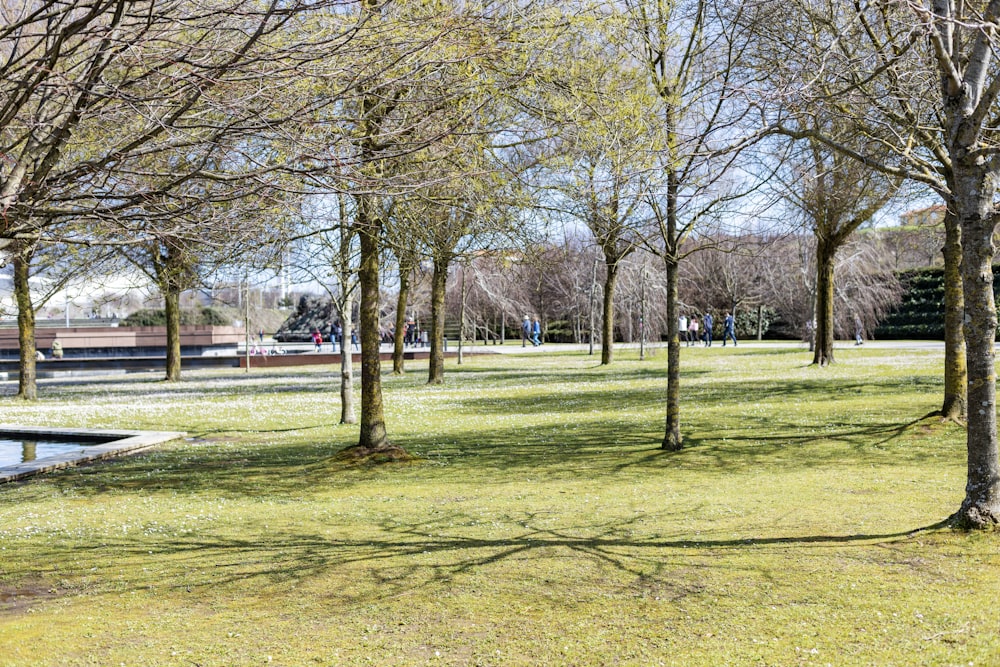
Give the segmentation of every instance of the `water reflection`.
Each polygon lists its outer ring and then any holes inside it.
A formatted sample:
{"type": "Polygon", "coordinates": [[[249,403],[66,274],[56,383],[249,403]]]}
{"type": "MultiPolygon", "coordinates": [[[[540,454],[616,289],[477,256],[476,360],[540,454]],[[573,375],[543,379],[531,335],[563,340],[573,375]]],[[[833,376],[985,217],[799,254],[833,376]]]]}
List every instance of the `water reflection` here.
{"type": "Polygon", "coordinates": [[[0,438],[0,467],[8,466],[26,462],[31,462],[55,455],[60,455],[80,452],[89,445],[98,444],[94,442],[59,440],[8,438],[0,438]]]}

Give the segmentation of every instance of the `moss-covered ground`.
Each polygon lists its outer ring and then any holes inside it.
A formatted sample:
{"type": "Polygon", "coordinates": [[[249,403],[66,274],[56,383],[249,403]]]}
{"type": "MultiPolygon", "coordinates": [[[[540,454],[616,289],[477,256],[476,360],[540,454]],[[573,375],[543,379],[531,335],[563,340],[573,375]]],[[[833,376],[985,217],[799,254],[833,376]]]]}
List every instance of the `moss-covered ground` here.
{"type": "Polygon", "coordinates": [[[405,377],[384,376],[388,426],[394,441],[419,458],[415,462],[348,466],[333,455],[357,440],[357,426],[339,425],[338,369],[304,367],[272,371],[188,372],[182,383],[166,384],[153,375],[43,382],[37,405],[0,397],[4,423],[187,431],[191,437],[121,461],[71,469],[0,487],[0,665],[892,665],[1000,665],[1000,537],[939,527],[964,497],[965,451],[962,427],[927,417],[941,403],[941,353],[919,350],[844,348],[833,368],[811,368],[807,352],[784,347],[684,349],[682,376],[684,450],[672,454],[659,448],[663,433],[666,355],[661,349],[639,362],[635,351],[620,351],[610,368],[579,352],[467,356],[461,367],[449,360],[445,386],[426,386],[426,366],[411,361],[405,377]]]}

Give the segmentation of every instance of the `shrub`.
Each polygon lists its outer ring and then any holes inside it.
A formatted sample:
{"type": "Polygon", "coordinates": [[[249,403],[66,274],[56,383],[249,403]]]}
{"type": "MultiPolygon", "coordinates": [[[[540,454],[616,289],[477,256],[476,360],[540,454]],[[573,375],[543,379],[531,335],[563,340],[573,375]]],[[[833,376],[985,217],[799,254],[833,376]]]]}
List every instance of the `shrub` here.
{"type": "MultiPolygon", "coordinates": [[[[180,315],[181,325],[198,325],[225,326],[230,324],[229,320],[215,308],[201,306],[193,309],[182,309],[180,315]]],[[[131,314],[120,322],[120,326],[166,326],[166,314],[164,309],[141,309],[131,314]]]]}

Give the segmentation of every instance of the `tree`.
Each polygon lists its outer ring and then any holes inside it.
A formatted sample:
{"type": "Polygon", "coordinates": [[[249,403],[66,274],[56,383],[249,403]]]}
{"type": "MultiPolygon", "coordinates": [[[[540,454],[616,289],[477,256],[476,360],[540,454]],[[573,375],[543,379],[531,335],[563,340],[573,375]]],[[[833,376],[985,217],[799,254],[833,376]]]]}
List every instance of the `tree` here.
{"type": "Polygon", "coordinates": [[[361,456],[396,450],[388,439],[381,392],[380,333],[380,271],[391,200],[396,196],[417,190],[420,184],[434,181],[419,160],[417,173],[407,171],[404,159],[451,135],[478,112],[478,105],[490,99],[489,95],[475,95],[469,92],[488,85],[496,92],[504,87],[499,76],[484,80],[484,73],[500,71],[506,63],[504,43],[527,17],[519,11],[504,15],[504,6],[468,4],[453,8],[437,2],[396,6],[363,0],[360,7],[360,27],[356,38],[367,49],[367,56],[350,75],[351,100],[342,107],[345,115],[338,120],[348,145],[346,160],[339,154],[335,162],[351,169],[347,176],[352,182],[349,192],[355,202],[355,226],[360,242],[359,284],[360,290],[361,385],[362,389],[359,442],[352,452],[361,456]]]}
{"type": "MultiPolygon", "coordinates": [[[[832,2],[799,3],[800,12],[789,13],[785,2],[770,17],[789,30],[769,31],[771,52],[782,58],[789,54],[794,43],[796,71],[781,67],[781,87],[794,78],[799,89],[791,102],[822,106],[855,122],[893,161],[884,164],[820,132],[809,132],[828,145],[894,175],[920,181],[938,193],[947,207],[945,257],[947,288],[946,395],[942,412],[948,418],[960,412],[961,396],[951,383],[960,364],[953,356],[961,349],[955,337],[959,300],[964,302],[964,332],[968,411],[966,496],[952,520],[958,526],[984,528],[1000,524],[1000,466],[996,414],[995,343],[997,322],[992,282],[993,235],[997,220],[996,199],[1000,185],[1000,131],[995,121],[1000,83],[995,53],[1000,43],[996,28],[1000,5],[996,0],[953,3],[940,0],[901,3],[879,2],[851,6],[832,2]],[[838,72],[834,82],[812,79],[802,82],[802,72],[838,72]],[[961,293],[956,278],[961,274],[961,293]]],[[[766,5],[769,11],[780,6],[766,5]]]]}
{"type": "MultiPolygon", "coordinates": [[[[904,178],[922,184],[940,196],[946,208],[943,252],[946,279],[944,392],[940,414],[944,420],[964,421],[968,403],[967,348],[962,326],[965,311],[962,271],[962,231],[955,198],[958,179],[950,134],[956,127],[948,118],[942,93],[943,71],[976,78],[987,70],[967,62],[974,46],[961,40],[977,32],[976,21],[953,30],[949,25],[961,21],[962,12],[976,13],[986,4],[979,2],[946,7],[938,27],[932,17],[936,3],[922,1],[911,3],[878,2],[857,6],[826,0],[804,0],[791,12],[786,3],[763,2],[747,13],[747,28],[756,31],[761,45],[757,62],[769,84],[760,103],[765,110],[775,101],[781,106],[768,117],[773,129],[800,139],[810,135],[837,151],[894,178],[904,178]],[[848,145],[817,127],[804,128],[787,121],[817,114],[849,120],[862,140],[848,145]],[[944,52],[953,64],[938,61],[937,48],[948,41],[944,52]],[[947,38],[933,37],[938,31],[947,38]]],[[[979,90],[984,81],[978,79],[973,88],[979,90]]]]}
{"type": "Polygon", "coordinates": [[[733,8],[703,0],[627,0],[624,4],[630,39],[628,46],[644,70],[646,79],[659,103],[649,113],[661,136],[655,179],[651,173],[643,195],[651,210],[652,226],[647,247],[663,260],[666,274],[666,316],[668,320],[668,368],[665,431],[661,447],[668,450],[680,450],[683,441],[680,426],[680,349],[678,333],[678,288],[679,264],[685,256],[703,246],[687,243],[695,232],[723,220],[728,206],[753,189],[737,177],[735,166],[750,142],[748,132],[749,110],[739,96],[748,82],[739,80],[749,72],[742,65],[749,38],[741,27],[742,6],[733,8]]]}
{"type": "MultiPolygon", "coordinates": [[[[815,342],[813,364],[823,366],[834,362],[834,340],[835,270],[837,255],[851,235],[888,204],[898,190],[898,179],[894,181],[881,172],[870,168],[812,138],[806,141],[801,157],[792,168],[798,179],[791,185],[786,199],[800,211],[815,238],[816,266],[815,342]]],[[[856,128],[849,126],[824,130],[830,136],[857,136],[856,128]]],[[[835,121],[829,121],[826,126],[843,125],[835,121]]],[[[848,145],[849,138],[842,141],[848,145]]]]}
{"type": "MultiPolygon", "coordinates": [[[[495,165],[488,151],[467,137],[462,140],[466,145],[451,151],[451,157],[438,165],[437,170],[446,180],[442,185],[429,188],[425,194],[427,198],[421,217],[425,222],[422,242],[433,266],[431,297],[430,361],[428,383],[438,384],[444,381],[444,328],[446,313],[446,294],[449,269],[455,259],[461,257],[469,258],[475,252],[490,245],[493,239],[502,235],[512,226],[512,218],[506,214],[511,200],[506,186],[510,183],[495,165]]],[[[443,142],[442,147],[451,142],[443,142]]]]}
{"type": "MultiPolygon", "coordinates": [[[[615,292],[621,264],[640,244],[640,230],[646,216],[642,187],[643,177],[652,165],[652,154],[659,142],[660,134],[647,117],[647,110],[657,102],[631,59],[604,46],[601,33],[578,37],[570,47],[574,52],[574,65],[564,68],[562,79],[553,85],[560,98],[553,105],[565,116],[561,130],[563,138],[549,176],[555,196],[552,207],[570,215],[589,229],[603,257],[604,270],[601,365],[612,363],[615,326],[615,292]]],[[[618,22],[606,20],[597,25],[609,30],[618,22]]]]}
{"type": "MultiPolygon", "coordinates": [[[[288,81],[299,81],[302,67],[321,58],[322,46],[350,41],[327,33],[290,41],[284,31],[304,12],[319,12],[338,3],[287,3],[282,0],[207,0],[196,8],[180,0],[68,0],[33,0],[0,4],[0,50],[5,56],[0,68],[0,212],[0,245],[25,242],[124,245],[146,242],[161,244],[157,252],[162,285],[173,291],[187,271],[178,264],[194,242],[203,241],[211,224],[228,219],[214,215],[213,204],[233,202],[272,187],[267,178],[278,166],[274,153],[260,150],[279,127],[296,118],[297,107],[274,103],[288,81]]],[[[180,354],[172,347],[168,377],[176,377],[180,354]]]]}
{"type": "Polygon", "coordinates": [[[25,235],[12,241],[6,248],[6,253],[12,266],[13,290],[17,311],[19,346],[18,398],[31,401],[36,400],[38,395],[37,380],[37,352],[35,338],[35,312],[82,273],[92,277],[98,276],[106,264],[108,257],[107,249],[91,248],[45,243],[25,235]]]}
{"type": "MultiPolygon", "coordinates": [[[[849,337],[855,330],[855,316],[860,318],[866,331],[872,331],[891,308],[898,304],[903,290],[895,271],[895,257],[886,251],[880,241],[880,234],[873,230],[862,234],[855,234],[848,238],[837,255],[834,271],[838,277],[833,297],[835,303],[833,327],[834,336],[849,337]]],[[[814,333],[811,327],[816,311],[816,235],[799,233],[769,239],[759,247],[754,276],[758,282],[760,301],[774,311],[776,318],[773,326],[777,334],[809,340],[814,333]]]]}
{"type": "MultiPolygon", "coordinates": [[[[418,265],[419,257],[416,239],[410,234],[390,235],[390,244],[393,254],[396,258],[396,262],[399,285],[397,295],[393,334],[393,375],[400,375],[404,373],[404,350],[408,307],[413,274],[418,265]]],[[[413,230],[412,226],[408,224],[399,226],[406,230],[413,230]]]]}
{"type": "Polygon", "coordinates": [[[353,356],[348,342],[353,328],[353,315],[357,292],[357,267],[358,259],[357,236],[352,224],[352,216],[346,195],[330,192],[310,195],[303,212],[304,223],[288,260],[294,267],[295,272],[323,286],[331,301],[332,318],[320,331],[331,335],[331,342],[335,345],[333,327],[336,322],[341,328],[340,382],[341,410],[340,424],[357,424],[353,385],[353,356]]]}

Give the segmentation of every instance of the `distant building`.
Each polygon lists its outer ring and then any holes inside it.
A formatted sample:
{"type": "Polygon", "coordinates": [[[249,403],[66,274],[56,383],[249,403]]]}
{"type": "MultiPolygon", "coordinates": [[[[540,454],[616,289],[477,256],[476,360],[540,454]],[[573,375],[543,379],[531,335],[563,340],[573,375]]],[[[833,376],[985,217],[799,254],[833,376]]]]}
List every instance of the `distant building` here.
{"type": "Polygon", "coordinates": [[[905,227],[922,227],[936,226],[942,224],[946,210],[946,206],[942,204],[938,204],[921,209],[906,212],[900,215],[900,226],[905,227]]]}

